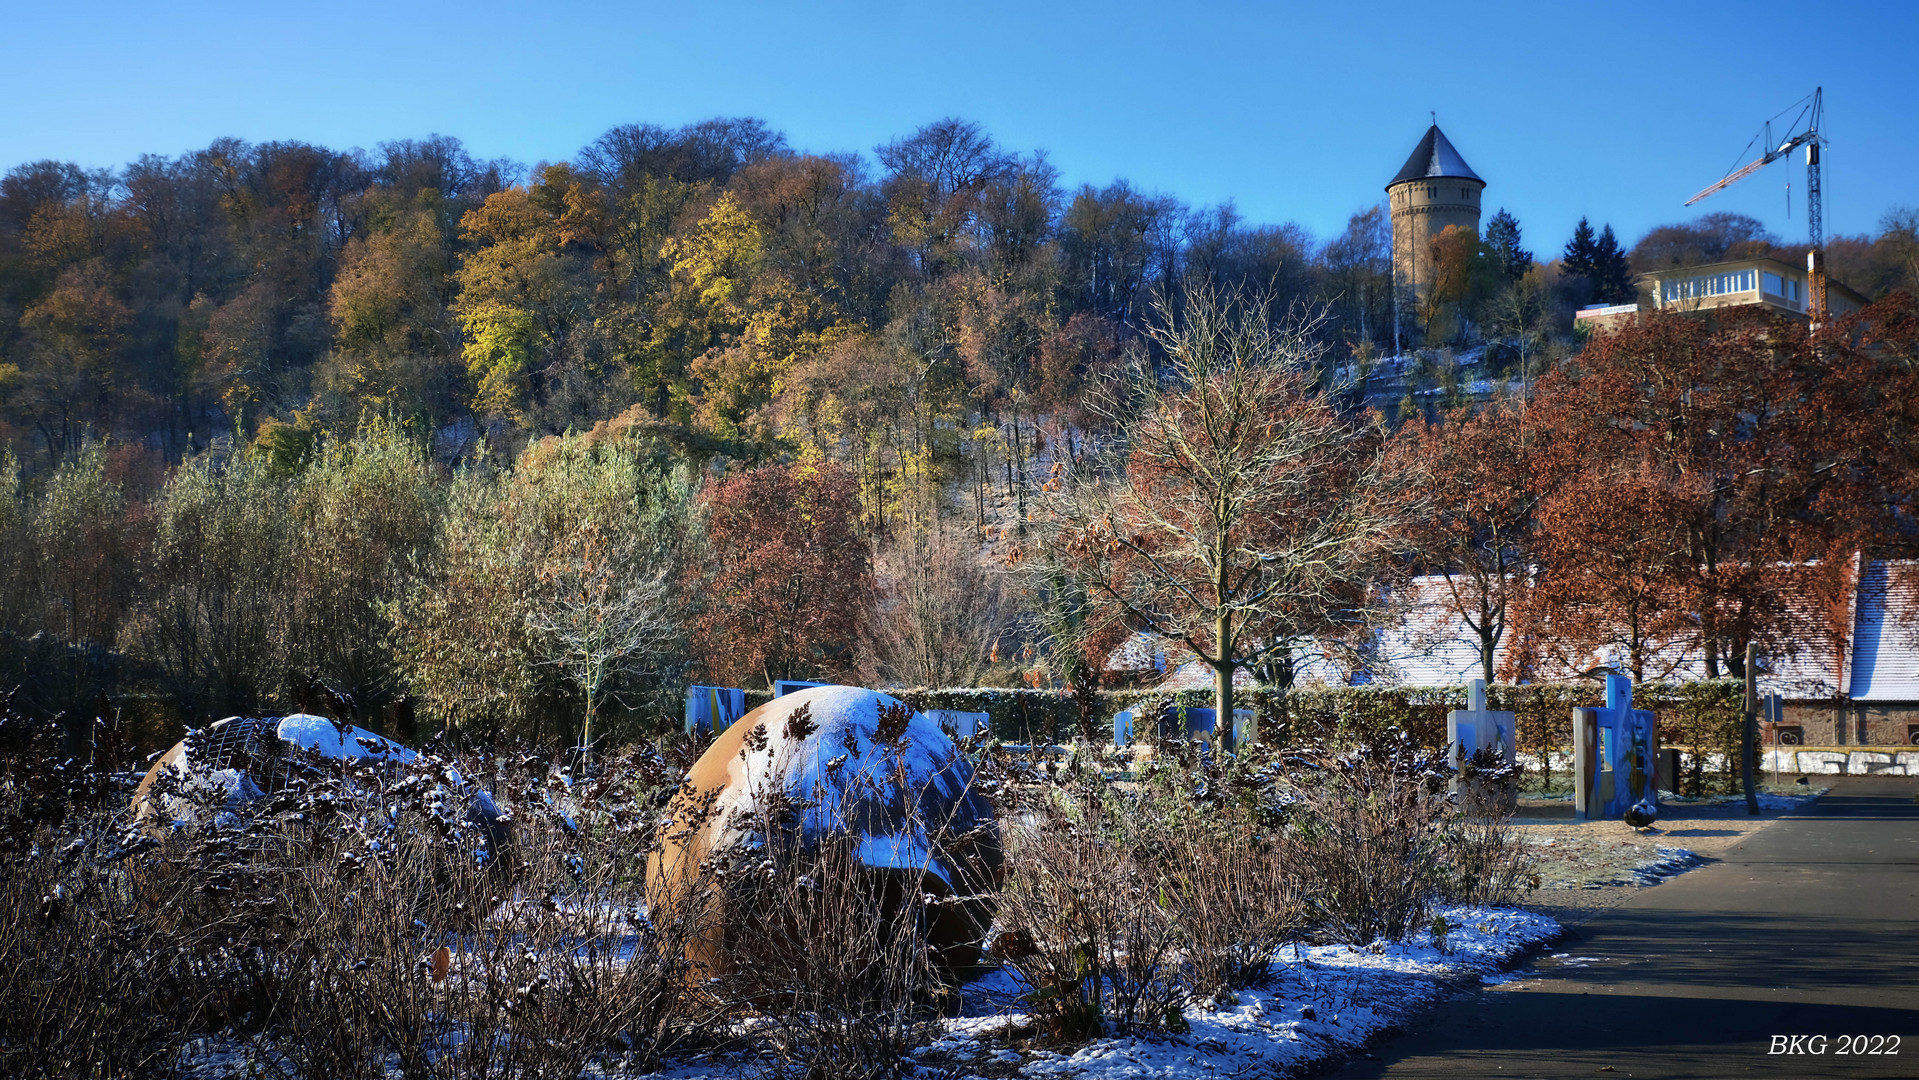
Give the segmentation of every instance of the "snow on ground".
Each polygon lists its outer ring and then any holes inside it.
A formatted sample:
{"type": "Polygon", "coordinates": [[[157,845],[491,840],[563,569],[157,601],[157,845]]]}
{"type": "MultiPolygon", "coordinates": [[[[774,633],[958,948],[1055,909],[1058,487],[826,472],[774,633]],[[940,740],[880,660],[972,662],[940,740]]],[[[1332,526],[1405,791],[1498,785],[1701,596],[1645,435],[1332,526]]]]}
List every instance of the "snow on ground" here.
{"type": "MultiPolygon", "coordinates": [[[[1553,890],[1604,890],[1651,886],[1720,858],[1726,850],[1786,813],[1802,810],[1826,790],[1822,787],[1787,793],[1761,793],[1762,816],[1748,817],[1743,796],[1713,796],[1701,798],[1662,797],[1659,819],[1651,829],[1635,829],[1616,819],[1577,820],[1565,799],[1530,794],[1523,796],[1512,828],[1516,836],[1530,846],[1545,888],[1553,890]]],[[[1567,897],[1553,897],[1551,903],[1580,903],[1567,897]]]]}
{"type": "MultiPolygon", "coordinates": [[[[1025,1055],[1018,1075],[1113,1080],[1151,1077],[1155,1080],[1295,1072],[1312,1062],[1356,1049],[1382,1030],[1401,1024],[1440,994],[1443,984],[1466,976],[1491,974],[1529,946],[1555,937],[1560,928],[1551,918],[1517,909],[1440,908],[1450,928],[1442,952],[1427,929],[1408,942],[1355,949],[1346,946],[1286,947],[1270,987],[1237,994],[1237,1002],[1209,1011],[1189,1010],[1190,1033],[1168,1037],[1099,1039],[1070,1054],[1036,1050],[1025,1055]]],[[[973,1035],[970,1045],[976,1058],[986,1060],[1012,1053],[973,1035]]],[[[951,1023],[947,1045],[963,1058],[970,1044],[961,1041],[968,1019],[951,1023]]]]}
{"type": "MultiPolygon", "coordinates": [[[[1475,976],[1487,984],[1509,980],[1498,971],[1527,948],[1554,938],[1561,928],[1551,917],[1511,908],[1445,907],[1437,910],[1449,927],[1442,944],[1427,928],[1405,943],[1378,943],[1368,948],[1288,945],[1280,949],[1273,979],[1265,989],[1241,991],[1232,1002],[1210,1009],[1192,1009],[1185,1015],[1191,1031],[1177,1035],[1097,1039],[1071,1052],[1008,1046],[1006,1033],[1027,1023],[1019,1002],[1021,987],[1010,975],[997,971],[964,987],[962,1015],[942,1022],[943,1035],[913,1054],[920,1076],[976,1080],[982,1070],[995,1077],[1070,1078],[1077,1080],[1179,1080],[1204,1077],[1293,1074],[1318,1061],[1353,1051],[1384,1030],[1405,1023],[1450,985],[1475,976]]],[[[643,1077],[613,1069],[589,1069],[590,1080],[731,1080],[757,1072],[752,1056],[729,1055],[723,1060],[684,1061],[643,1077]]],[[[196,1042],[185,1073],[196,1079],[245,1075],[245,1053],[232,1040],[209,1039],[196,1042]]]]}
{"type": "Polygon", "coordinates": [[[1635,884],[1645,886],[1657,884],[1663,879],[1677,875],[1704,863],[1703,859],[1689,849],[1659,846],[1654,857],[1632,867],[1631,871],[1635,884]]]}

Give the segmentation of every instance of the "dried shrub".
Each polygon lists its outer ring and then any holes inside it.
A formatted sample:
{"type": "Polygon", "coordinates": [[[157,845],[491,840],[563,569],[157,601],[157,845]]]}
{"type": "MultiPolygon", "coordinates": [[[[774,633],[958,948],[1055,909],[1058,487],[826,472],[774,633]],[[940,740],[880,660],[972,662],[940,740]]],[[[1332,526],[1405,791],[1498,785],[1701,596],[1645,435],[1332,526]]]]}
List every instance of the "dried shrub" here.
{"type": "MultiPolygon", "coordinates": [[[[134,825],[120,801],[38,824],[25,850],[10,845],[0,860],[0,933],[19,964],[0,974],[0,1049],[9,1075],[68,1075],[89,1069],[104,1075],[165,1071],[190,1036],[228,1031],[246,1040],[252,1069],[290,1077],[477,1077],[576,1076],[591,1064],[643,1069],[708,1025],[685,965],[683,940],[701,929],[697,911],[661,927],[646,918],[641,868],[655,839],[655,805],[667,771],[655,757],[631,756],[591,784],[572,784],[529,755],[422,757],[408,766],[380,769],[310,761],[265,796],[235,803],[227,785],[165,784],[187,826],[134,825]]],[[[7,836],[21,836],[26,811],[47,801],[17,797],[22,785],[0,782],[7,836]]]]}
{"type": "Polygon", "coordinates": [[[1277,830],[1245,810],[1231,809],[1200,817],[1174,833],[1166,845],[1165,868],[1179,925],[1185,982],[1196,1001],[1230,1002],[1234,991],[1262,986],[1268,981],[1280,946],[1305,931],[1306,913],[1300,872],[1288,862],[1289,850],[1277,830]]]}
{"type": "Polygon", "coordinates": [[[11,696],[0,712],[0,943],[8,962],[0,968],[0,1073],[19,1076],[128,1075],[161,1071],[176,1057],[187,1026],[206,1017],[208,1004],[220,989],[206,980],[197,956],[219,941],[224,927],[218,920],[177,934],[142,916],[127,859],[148,843],[117,814],[128,787],[117,780],[110,725],[95,726],[95,753],[82,762],[65,755],[63,723],[23,717],[11,709],[11,696]]]}
{"type": "Polygon", "coordinates": [[[1029,987],[1028,1000],[1043,1031],[1055,1038],[1075,1042],[1109,1028],[1124,1033],[1185,1028],[1184,1007],[1226,999],[1236,989],[1259,985],[1268,977],[1279,945],[1301,928],[1298,875],[1289,867],[1273,796],[1276,771],[1252,748],[1231,759],[1203,752],[1194,744],[1166,740],[1144,770],[1129,784],[1113,784],[1104,771],[1120,763],[1096,761],[1084,750],[1062,768],[1026,769],[999,776],[1012,840],[1011,874],[1001,900],[1001,934],[994,949],[1029,987]]]}
{"type": "Polygon", "coordinates": [[[1514,801],[1523,767],[1506,764],[1497,750],[1483,747],[1461,761],[1453,809],[1443,825],[1444,867],[1439,893],[1446,899],[1466,904],[1501,905],[1516,903],[1538,886],[1537,859],[1510,826],[1514,801]]]}
{"type": "Polygon", "coordinates": [[[1001,895],[1000,933],[993,950],[1028,988],[1025,998],[1044,1036],[1075,1043],[1101,1034],[1109,1025],[1120,1034],[1183,1027],[1181,1008],[1187,996],[1176,959],[1181,930],[1144,822],[1108,806],[1097,792],[1081,789],[1079,799],[1060,798],[1030,808],[1007,831],[1011,873],[1001,895]]]}
{"type": "Polygon", "coordinates": [[[1288,840],[1296,858],[1311,871],[1313,884],[1304,897],[1315,923],[1336,940],[1358,946],[1381,939],[1400,940],[1423,921],[1446,876],[1444,828],[1453,810],[1444,790],[1451,773],[1441,754],[1421,747],[1402,732],[1389,732],[1386,738],[1342,753],[1319,751],[1299,755],[1306,767],[1296,779],[1296,799],[1288,812],[1288,840]]]}
{"type": "MultiPolygon", "coordinates": [[[[0,714],[0,937],[12,962],[0,974],[0,1072],[28,1077],[173,1071],[190,1036],[226,1031],[246,1041],[253,1070],[288,1077],[572,1077],[590,1069],[646,1071],[680,1048],[750,1047],[749,1070],[780,1077],[903,1076],[961,975],[927,945],[949,896],[909,864],[876,871],[857,829],[799,842],[804,806],[767,799],[749,844],[708,858],[690,895],[656,925],[645,906],[644,866],[660,845],[660,809],[682,771],[651,752],[605,760],[596,779],[576,782],[535,754],[428,753],[404,768],[295,761],[255,799],[235,801],[228,784],[162,785],[195,824],[174,830],[136,824],[124,810],[129,781],[107,767],[84,767],[59,757],[60,729],[0,714]],[[688,946],[720,940],[745,962],[723,972],[693,965],[688,946]]],[[[997,804],[1010,858],[993,952],[1025,986],[1030,1015],[1048,1040],[1184,1030],[1186,1009],[1209,1006],[1268,979],[1282,942],[1316,934],[1356,944],[1403,936],[1427,922],[1433,902],[1509,903],[1537,879],[1504,814],[1449,799],[1443,760],[1398,732],[1343,753],[1306,751],[1278,761],[1257,744],[1231,758],[1171,739],[1137,773],[1082,746],[1068,759],[990,754],[973,782],[997,804]]],[[[898,739],[904,713],[884,717],[887,737],[898,739]]]]}
{"type": "Polygon", "coordinates": [[[497,759],[468,758],[462,773],[494,780],[501,816],[514,822],[510,846],[448,798],[446,762],[424,759],[395,777],[368,775],[333,797],[346,804],[335,828],[298,837],[299,854],[270,897],[286,940],[261,962],[272,1009],[257,1026],[264,1055],[298,1063],[301,1075],[351,1075],[366,1067],[382,1075],[390,1064],[406,1076],[574,1076],[592,1062],[614,1053],[627,1064],[649,1065],[688,1031],[695,1009],[684,962],[683,937],[699,928],[696,915],[658,927],[647,918],[640,869],[654,841],[651,788],[631,762],[590,785],[570,785],[538,775],[516,776],[497,759]]]}
{"type": "Polygon", "coordinates": [[[1481,814],[1458,814],[1446,825],[1443,838],[1445,865],[1440,894],[1450,901],[1472,905],[1503,906],[1517,904],[1539,887],[1538,858],[1510,826],[1510,815],[1501,811],[1481,814]]]}
{"type": "Polygon", "coordinates": [[[753,958],[721,979],[717,987],[736,1014],[746,1017],[760,1051],[760,1066],[767,1075],[826,1079],[895,1077],[912,1074],[911,1050],[931,1039],[930,1025],[952,992],[924,936],[930,898],[907,873],[875,873],[860,858],[858,837],[836,833],[803,850],[793,845],[742,867],[727,880],[727,937],[736,954],[753,958]]]}

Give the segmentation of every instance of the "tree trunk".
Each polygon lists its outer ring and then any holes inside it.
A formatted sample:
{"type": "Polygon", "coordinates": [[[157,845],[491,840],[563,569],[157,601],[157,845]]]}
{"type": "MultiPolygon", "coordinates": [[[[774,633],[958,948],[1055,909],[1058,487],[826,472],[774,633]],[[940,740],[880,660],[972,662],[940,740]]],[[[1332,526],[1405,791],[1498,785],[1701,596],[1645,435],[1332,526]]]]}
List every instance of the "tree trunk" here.
{"type": "Polygon", "coordinates": [[[592,730],[595,706],[595,696],[591,685],[586,686],[586,707],[581,740],[581,778],[583,782],[590,774],[592,730]]]}
{"type": "Polygon", "coordinates": [[[1233,698],[1233,680],[1235,666],[1228,661],[1214,662],[1215,725],[1213,737],[1215,747],[1224,747],[1232,732],[1233,698]]]}
{"type": "Polygon", "coordinates": [[[1222,613],[1216,618],[1215,647],[1218,657],[1212,664],[1214,671],[1215,713],[1214,746],[1223,747],[1231,732],[1233,712],[1233,677],[1236,669],[1231,644],[1231,620],[1229,615],[1222,613]]]}

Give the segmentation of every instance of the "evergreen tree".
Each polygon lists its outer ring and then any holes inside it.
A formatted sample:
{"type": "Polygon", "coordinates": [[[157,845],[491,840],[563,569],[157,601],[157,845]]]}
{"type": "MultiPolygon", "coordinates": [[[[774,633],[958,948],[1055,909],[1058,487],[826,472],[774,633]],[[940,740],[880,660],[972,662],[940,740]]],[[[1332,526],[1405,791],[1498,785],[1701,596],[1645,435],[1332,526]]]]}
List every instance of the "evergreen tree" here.
{"type": "Polygon", "coordinates": [[[1485,243],[1505,281],[1516,281],[1532,268],[1533,254],[1521,247],[1521,229],[1517,220],[1502,207],[1490,221],[1485,232],[1485,243]]]}
{"type": "Polygon", "coordinates": [[[1606,304],[1621,304],[1633,302],[1636,294],[1627,255],[1617,240],[1609,224],[1603,230],[1594,249],[1593,267],[1589,275],[1593,283],[1595,300],[1606,304]]]}
{"type": "Polygon", "coordinates": [[[1562,270],[1568,274],[1592,279],[1596,262],[1597,241],[1588,219],[1582,216],[1576,227],[1574,235],[1565,248],[1561,260],[1562,270]]]}
{"type": "Polygon", "coordinates": [[[1562,256],[1562,269],[1567,274],[1582,277],[1586,280],[1592,300],[1597,303],[1610,304],[1631,303],[1635,297],[1635,289],[1627,257],[1609,224],[1596,237],[1587,219],[1582,217],[1562,256]]]}

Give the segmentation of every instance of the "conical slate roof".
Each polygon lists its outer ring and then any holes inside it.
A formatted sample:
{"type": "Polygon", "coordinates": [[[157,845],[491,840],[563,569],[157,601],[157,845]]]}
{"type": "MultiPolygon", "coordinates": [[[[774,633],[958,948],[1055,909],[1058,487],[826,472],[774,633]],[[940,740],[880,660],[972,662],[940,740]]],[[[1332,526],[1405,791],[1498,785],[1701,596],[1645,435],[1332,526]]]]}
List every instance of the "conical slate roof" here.
{"type": "Polygon", "coordinates": [[[1387,186],[1388,188],[1406,181],[1435,177],[1444,177],[1470,179],[1484,186],[1486,182],[1470,168],[1436,124],[1430,127],[1404,166],[1387,186]]]}

